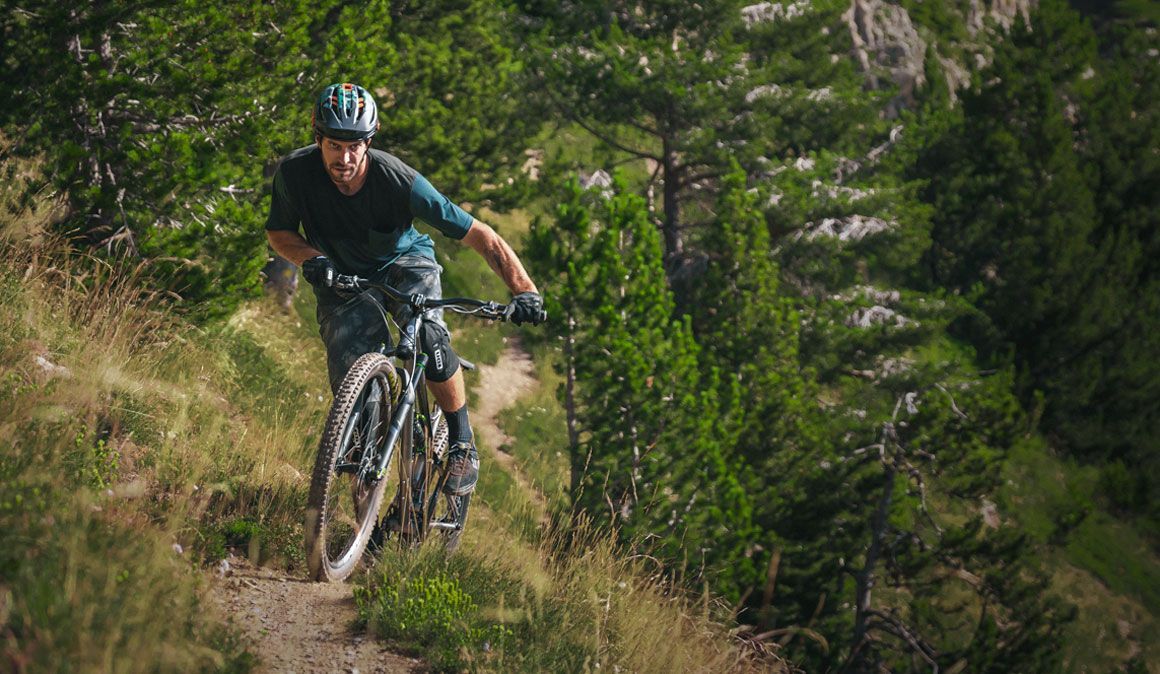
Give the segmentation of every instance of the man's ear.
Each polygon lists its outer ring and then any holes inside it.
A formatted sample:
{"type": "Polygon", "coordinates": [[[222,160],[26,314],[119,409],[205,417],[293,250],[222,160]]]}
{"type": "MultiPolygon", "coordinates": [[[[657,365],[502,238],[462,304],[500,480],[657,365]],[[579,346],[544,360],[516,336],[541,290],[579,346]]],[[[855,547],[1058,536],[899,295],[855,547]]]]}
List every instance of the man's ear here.
{"type": "Polygon", "coordinates": [[[321,146],[322,142],[322,135],[316,132],[315,132],[314,136],[315,144],[321,146]]]}

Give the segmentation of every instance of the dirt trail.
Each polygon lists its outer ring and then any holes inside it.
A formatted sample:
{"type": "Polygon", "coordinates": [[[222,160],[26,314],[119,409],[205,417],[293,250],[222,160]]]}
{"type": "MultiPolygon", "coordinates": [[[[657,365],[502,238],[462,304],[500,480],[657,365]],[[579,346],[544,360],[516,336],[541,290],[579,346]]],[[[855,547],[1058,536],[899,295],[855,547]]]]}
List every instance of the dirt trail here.
{"type": "Polygon", "coordinates": [[[419,671],[421,661],[384,650],[373,638],[353,629],[356,612],[350,585],[343,583],[316,583],[280,570],[254,567],[243,559],[234,557],[229,562],[230,569],[225,576],[215,579],[213,596],[216,603],[242,630],[252,642],[252,647],[261,660],[257,672],[356,672],[363,674],[419,671]]]}
{"type": "Polygon", "coordinates": [[[529,482],[506,447],[512,440],[498,425],[498,414],[532,391],[539,385],[534,376],[534,365],[530,356],[517,337],[506,337],[505,341],[507,345],[495,365],[478,365],[478,401],[470,411],[472,427],[479,443],[494,450],[493,455],[497,461],[533,499],[542,517],[547,518],[547,503],[541,491],[529,482]]]}
{"type": "MultiPolygon", "coordinates": [[[[212,598],[219,608],[239,626],[252,643],[252,648],[261,659],[257,672],[355,672],[362,674],[419,671],[422,661],[386,651],[372,638],[353,629],[356,613],[350,585],[346,583],[316,583],[279,569],[257,568],[242,558],[232,557],[213,575],[212,598]]],[[[531,359],[517,340],[509,338],[508,345],[495,365],[480,365],[478,375],[479,403],[471,412],[472,425],[481,443],[496,450],[492,455],[543,506],[543,494],[530,486],[515,464],[513,456],[500,449],[512,440],[498,427],[497,414],[537,386],[531,359]]]]}

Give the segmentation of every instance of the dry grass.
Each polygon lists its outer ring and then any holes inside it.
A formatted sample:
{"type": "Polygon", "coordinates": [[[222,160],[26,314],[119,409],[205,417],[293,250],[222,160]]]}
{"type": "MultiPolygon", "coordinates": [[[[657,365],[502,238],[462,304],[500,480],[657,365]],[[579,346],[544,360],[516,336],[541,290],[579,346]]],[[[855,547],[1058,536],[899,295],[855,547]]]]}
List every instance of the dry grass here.
{"type": "Polygon", "coordinates": [[[223,553],[231,533],[257,541],[246,548],[256,556],[292,564],[299,555],[297,526],[306,487],[307,438],[316,428],[323,403],[301,387],[289,386],[276,362],[248,357],[263,350],[245,333],[235,329],[199,330],[170,318],[159,297],[140,292],[136,270],[77,254],[60,245],[0,244],[0,373],[0,669],[11,671],[221,671],[246,670],[253,661],[219,617],[204,605],[202,564],[223,553]],[[292,393],[298,405],[280,404],[292,393]]]}
{"type": "Polygon", "coordinates": [[[434,545],[416,553],[387,552],[379,566],[364,577],[359,595],[361,615],[374,631],[387,634],[395,647],[418,649],[441,669],[492,672],[587,671],[678,672],[791,672],[768,646],[745,641],[715,616],[725,616],[727,609],[710,601],[694,600],[674,590],[657,571],[654,561],[644,558],[627,558],[607,535],[593,533],[585,527],[544,533],[536,544],[527,542],[520,512],[512,514],[473,506],[472,522],[459,552],[448,558],[434,545]],[[417,601],[431,613],[445,615],[454,628],[430,638],[425,626],[397,625],[400,604],[417,601]],[[382,591],[408,582],[402,579],[449,579],[456,581],[449,597],[425,584],[419,597],[382,591]],[[461,593],[470,598],[471,608],[462,609],[461,593]]]}

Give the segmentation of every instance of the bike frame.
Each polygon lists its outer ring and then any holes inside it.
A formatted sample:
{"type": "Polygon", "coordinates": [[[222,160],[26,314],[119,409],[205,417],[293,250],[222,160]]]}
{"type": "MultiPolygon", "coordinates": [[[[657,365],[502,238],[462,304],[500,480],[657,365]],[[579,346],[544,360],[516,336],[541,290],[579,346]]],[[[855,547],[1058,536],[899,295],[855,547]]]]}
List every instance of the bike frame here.
{"type": "MultiPolygon", "coordinates": [[[[429,422],[423,426],[429,437],[424,438],[424,448],[433,449],[433,405],[424,386],[427,357],[420,342],[427,311],[445,306],[461,313],[478,313],[487,318],[503,320],[502,304],[462,298],[431,300],[420,294],[406,295],[389,286],[351,277],[340,277],[335,286],[349,290],[377,289],[394,301],[407,304],[414,314],[399,330],[399,341],[392,349],[380,344],[379,353],[402,361],[402,367],[395,367],[402,380],[402,390],[393,408],[388,428],[372,470],[366,473],[366,479],[377,481],[385,478],[397,444],[400,451],[400,498],[411,508],[418,508],[422,515],[420,536],[424,537],[430,528],[452,530],[459,528],[454,524],[431,520],[431,471],[422,471],[424,503],[414,504],[414,417],[416,405],[429,422]],[[473,307],[472,311],[463,310],[463,306],[473,307]]],[[[378,428],[378,419],[386,400],[372,406],[372,428],[378,428]]],[[[389,332],[390,324],[385,307],[380,306],[389,332]]],[[[439,457],[432,455],[427,466],[438,461],[439,457]]],[[[375,438],[370,446],[380,446],[375,438]]],[[[435,485],[437,499],[440,485],[435,485]]]]}

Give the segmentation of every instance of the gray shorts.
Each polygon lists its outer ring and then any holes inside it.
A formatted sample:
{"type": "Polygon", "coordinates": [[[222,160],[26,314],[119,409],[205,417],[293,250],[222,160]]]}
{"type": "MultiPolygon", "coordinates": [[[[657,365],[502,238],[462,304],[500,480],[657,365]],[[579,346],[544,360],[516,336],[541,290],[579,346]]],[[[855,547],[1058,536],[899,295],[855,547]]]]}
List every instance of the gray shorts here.
{"type": "MultiPolygon", "coordinates": [[[[332,392],[336,392],[344,376],[354,362],[365,353],[378,350],[381,345],[392,346],[393,339],[384,317],[384,311],[392,316],[398,325],[403,326],[413,316],[410,307],[390,301],[378,290],[371,289],[352,297],[326,288],[315,288],[320,334],[327,349],[329,378],[332,392]]],[[[442,298],[440,275],[442,269],[435,261],[423,256],[409,255],[401,257],[387,267],[383,281],[406,295],[420,293],[430,298],[442,298]]],[[[458,368],[458,359],[450,348],[450,337],[441,308],[427,312],[423,337],[424,352],[429,356],[428,378],[433,381],[446,381],[458,368]]]]}

